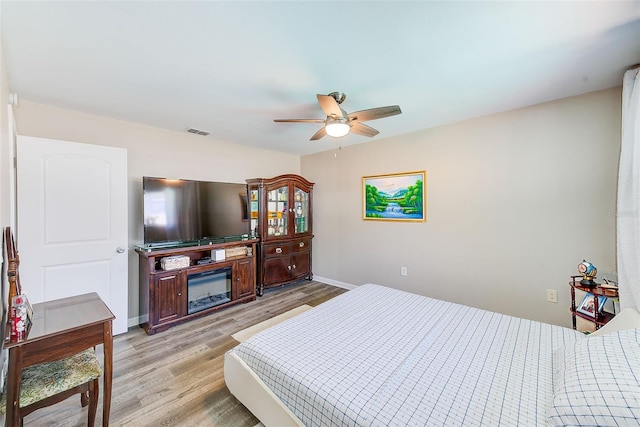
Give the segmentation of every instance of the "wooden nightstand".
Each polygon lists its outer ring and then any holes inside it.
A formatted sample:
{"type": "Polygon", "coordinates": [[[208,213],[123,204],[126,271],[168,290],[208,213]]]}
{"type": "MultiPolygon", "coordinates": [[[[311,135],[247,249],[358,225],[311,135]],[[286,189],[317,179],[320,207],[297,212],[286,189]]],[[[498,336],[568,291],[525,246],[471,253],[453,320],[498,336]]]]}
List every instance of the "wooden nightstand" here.
{"type": "Polygon", "coordinates": [[[598,298],[599,296],[603,296],[607,298],[616,298],[619,296],[618,289],[603,288],[600,284],[596,284],[596,286],[589,286],[581,285],[579,279],[583,276],[571,276],[571,280],[569,283],[571,291],[571,305],[570,309],[572,316],[573,329],[577,329],[576,318],[579,317],[595,324],[595,328],[596,330],[611,320],[615,316],[615,312],[611,313],[600,310],[598,298]],[[591,316],[578,311],[576,305],[576,290],[582,291],[586,293],[590,293],[594,295],[594,310],[595,316],[591,316]]]}

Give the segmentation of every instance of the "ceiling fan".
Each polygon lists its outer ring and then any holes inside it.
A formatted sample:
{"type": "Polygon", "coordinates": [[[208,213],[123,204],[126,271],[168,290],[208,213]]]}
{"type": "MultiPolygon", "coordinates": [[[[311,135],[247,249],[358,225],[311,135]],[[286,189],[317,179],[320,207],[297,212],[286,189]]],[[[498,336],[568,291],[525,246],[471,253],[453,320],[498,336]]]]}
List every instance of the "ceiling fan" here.
{"type": "Polygon", "coordinates": [[[361,135],[372,137],[380,133],[375,129],[362,123],[363,122],[401,114],[402,111],[398,105],[375,108],[348,113],[339,107],[346,98],[346,94],[339,92],[333,92],[326,95],[317,94],[317,98],[321,108],[326,115],[326,119],[275,119],[274,122],[283,123],[283,122],[302,123],[324,123],[325,125],[309,139],[312,140],[317,140],[326,135],[334,137],[341,137],[351,132],[361,135]]]}

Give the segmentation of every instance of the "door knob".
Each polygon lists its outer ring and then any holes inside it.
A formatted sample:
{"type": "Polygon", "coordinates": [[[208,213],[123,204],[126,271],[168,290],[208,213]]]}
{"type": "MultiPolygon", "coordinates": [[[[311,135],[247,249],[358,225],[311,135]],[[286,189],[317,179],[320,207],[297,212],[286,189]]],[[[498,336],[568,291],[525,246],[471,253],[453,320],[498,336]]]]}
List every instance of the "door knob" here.
{"type": "Polygon", "coordinates": [[[125,252],[125,248],[124,248],[120,246],[121,247],[118,247],[116,251],[118,252],[116,253],[123,253],[125,252]]]}

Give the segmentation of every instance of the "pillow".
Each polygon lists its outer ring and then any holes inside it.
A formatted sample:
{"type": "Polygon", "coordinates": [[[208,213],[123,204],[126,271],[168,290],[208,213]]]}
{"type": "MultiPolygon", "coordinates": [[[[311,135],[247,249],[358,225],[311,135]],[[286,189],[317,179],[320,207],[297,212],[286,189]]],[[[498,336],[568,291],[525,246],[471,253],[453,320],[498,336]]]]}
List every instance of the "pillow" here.
{"type": "Polygon", "coordinates": [[[628,329],[577,341],[557,350],[554,354],[554,396],[548,422],[550,426],[640,426],[640,329],[628,329]]]}

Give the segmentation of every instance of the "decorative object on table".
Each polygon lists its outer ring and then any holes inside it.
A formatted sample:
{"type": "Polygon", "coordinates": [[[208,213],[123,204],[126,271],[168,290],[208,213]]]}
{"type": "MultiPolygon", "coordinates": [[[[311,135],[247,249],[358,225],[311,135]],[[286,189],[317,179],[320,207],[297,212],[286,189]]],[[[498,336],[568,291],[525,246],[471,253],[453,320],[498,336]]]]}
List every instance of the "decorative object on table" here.
{"type": "Polygon", "coordinates": [[[28,333],[33,317],[33,310],[25,294],[20,294],[13,297],[9,314],[10,316],[10,336],[13,341],[25,339],[28,333]]]}
{"type": "Polygon", "coordinates": [[[235,247],[225,248],[225,254],[226,258],[229,258],[237,256],[246,256],[248,252],[248,251],[246,246],[237,246],[239,247],[235,247]]]}
{"type": "Polygon", "coordinates": [[[580,282],[581,285],[588,286],[597,286],[594,280],[596,276],[597,272],[597,268],[591,263],[583,259],[582,263],[578,264],[578,272],[584,277],[580,282]]]}
{"type": "MultiPolygon", "coordinates": [[[[576,311],[587,315],[595,318],[596,307],[595,296],[591,293],[587,293],[580,304],[576,311]]],[[[607,298],[603,296],[598,296],[597,306],[597,310],[598,314],[601,313],[607,300],[607,298]]]]}
{"type": "Polygon", "coordinates": [[[188,256],[180,255],[175,255],[173,256],[169,256],[161,258],[160,262],[162,270],[169,270],[190,267],[190,259],[188,256]]]}
{"type": "Polygon", "coordinates": [[[612,289],[616,290],[618,289],[618,285],[617,281],[611,280],[604,276],[603,275],[603,279],[604,283],[600,284],[601,287],[605,289],[612,289]]]}

